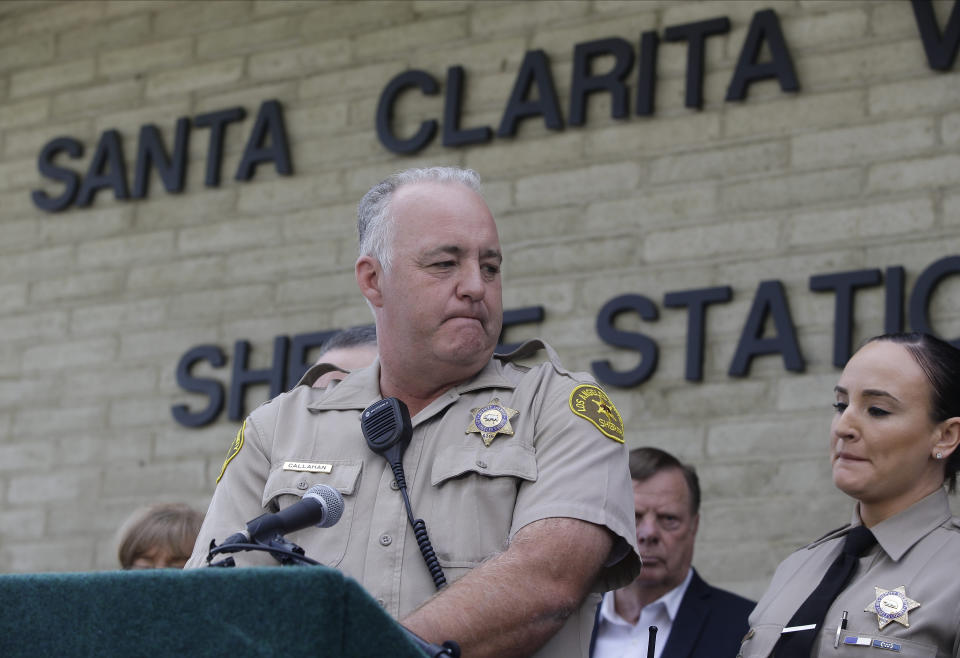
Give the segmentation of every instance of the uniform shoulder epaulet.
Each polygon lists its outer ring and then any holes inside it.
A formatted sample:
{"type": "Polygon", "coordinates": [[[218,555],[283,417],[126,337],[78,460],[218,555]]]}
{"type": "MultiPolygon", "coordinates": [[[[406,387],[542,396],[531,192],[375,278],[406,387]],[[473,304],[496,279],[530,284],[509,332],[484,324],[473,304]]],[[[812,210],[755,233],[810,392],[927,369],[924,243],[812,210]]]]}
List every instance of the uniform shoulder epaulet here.
{"type": "Polygon", "coordinates": [[[509,351],[495,353],[494,357],[504,362],[512,362],[521,361],[532,357],[542,350],[546,352],[548,361],[556,372],[567,375],[572,373],[563,366],[557,353],[550,345],[540,338],[534,338],[526,341],[509,351]]]}
{"type": "Polygon", "coordinates": [[[499,359],[505,361],[510,361],[526,359],[534,355],[542,349],[548,348],[546,344],[542,339],[534,338],[526,341],[507,350],[495,352],[494,356],[499,359]]]}

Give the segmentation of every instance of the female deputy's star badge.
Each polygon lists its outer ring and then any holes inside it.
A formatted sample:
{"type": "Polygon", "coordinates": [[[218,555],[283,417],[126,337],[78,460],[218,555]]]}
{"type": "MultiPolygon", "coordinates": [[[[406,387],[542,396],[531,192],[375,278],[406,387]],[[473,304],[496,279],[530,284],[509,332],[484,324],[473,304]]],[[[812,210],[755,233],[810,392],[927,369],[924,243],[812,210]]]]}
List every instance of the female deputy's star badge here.
{"type": "Polygon", "coordinates": [[[876,599],[865,608],[864,612],[873,613],[877,615],[879,629],[883,629],[888,624],[894,621],[901,623],[904,627],[909,627],[908,612],[920,606],[920,603],[907,597],[904,585],[894,589],[875,587],[876,599]]]}
{"type": "Polygon", "coordinates": [[[467,433],[479,432],[485,445],[489,446],[498,434],[513,435],[514,433],[510,420],[518,415],[518,411],[500,405],[499,398],[494,398],[490,403],[484,406],[471,409],[472,420],[465,431],[467,433]]]}

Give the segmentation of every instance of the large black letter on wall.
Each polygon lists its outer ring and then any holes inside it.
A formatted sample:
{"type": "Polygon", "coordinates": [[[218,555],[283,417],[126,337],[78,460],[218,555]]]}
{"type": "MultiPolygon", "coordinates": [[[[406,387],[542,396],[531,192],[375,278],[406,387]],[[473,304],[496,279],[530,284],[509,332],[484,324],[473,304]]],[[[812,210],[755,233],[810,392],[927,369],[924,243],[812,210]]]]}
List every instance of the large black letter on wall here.
{"type": "Polygon", "coordinates": [[[296,335],[292,338],[287,364],[287,375],[285,391],[294,387],[313,364],[312,362],[305,362],[304,358],[311,348],[319,347],[329,338],[338,333],[337,329],[296,335]]]}
{"type": "Polygon", "coordinates": [[[635,113],[639,116],[649,116],[654,113],[655,103],[656,66],[659,41],[659,37],[656,31],[647,31],[642,34],[640,44],[637,81],[636,106],[635,113]]]}
{"type": "Polygon", "coordinates": [[[171,407],[173,417],[179,424],[189,427],[198,427],[212,423],[222,410],[224,403],[224,393],[222,384],[215,379],[204,379],[192,377],[191,371],[194,364],[200,361],[209,361],[213,367],[222,367],[226,360],[224,355],[220,348],[214,345],[202,345],[190,349],[183,355],[178,363],[176,371],[176,379],[179,386],[185,390],[206,395],[210,399],[207,407],[197,412],[191,412],[187,406],[182,404],[171,407]]]}
{"type": "Polygon", "coordinates": [[[706,308],[708,304],[715,303],[728,302],[732,297],[732,289],[729,285],[711,288],[699,289],[667,293],[664,298],[664,306],[669,307],[689,307],[688,318],[686,349],[685,379],[689,381],[701,381],[703,377],[703,365],[705,340],[706,308]]]}
{"type": "Polygon", "coordinates": [[[524,324],[533,324],[542,322],[545,314],[544,306],[537,306],[523,307],[504,311],[501,331],[496,348],[496,352],[503,354],[509,353],[519,347],[522,343],[503,343],[506,332],[509,327],[524,324]]]}
{"type": "Polygon", "coordinates": [[[960,1],[955,0],[946,28],[941,34],[930,0],[912,0],[914,14],[930,67],[935,70],[947,71],[953,67],[960,45],[960,1]]]}
{"type": "Polygon", "coordinates": [[[681,41],[686,40],[688,44],[685,99],[685,106],[689,108],[702,108],[702,95],[703,79],[704,75],[705,41],[708,36],[727,33],[730,28],[730,22],[727,16],[713,19],[681,25],[667,27],[663,34],[666,41],[681,41]]]}
{"type": "MultiPolygon", "coordinates": [[[[952,274],[960,274],[960,256],[951,256],[940,259],[929,266],[919,275],[911,294],[909,309],[910,323],[912,330],[937,335],[930,324],[929,315],[929,306],[931,298],[936,288],[943,279],[952,274]]],[[[960,348],[960,338],[947,341],[953,346],[960,348]]]]}
{"type": "Polygon", "coordinates": [[[442,142],[443,146],[452,147],[489,141],[493,135],[490,127],[483,126],[467,129],[460,129],[462,106],[464,69],[460,66],[448,67],[445,98],[442,142]]]}
{"type": "Polygon", "coordinates": [[[798,344],[795,328],[793,324],[782,283],[777,280],[766,280],[759,284],[749,315],[741,334],[728,374],[733,377],[747,376],[753,357],[781,353],[787,370],[802,372],[805,366],[798,344]],[[771,316],[777,333],[771,338],[762,338],[767,317],[771,316]]]}
{"type": "Polygon", "coordinates": [[[247,114],[241,106],[195,116],[194,125],[200,127],[210,127],[210,137],[206,162],[205,183],[206,187],[219,187],[223,155],[224,134],[228,123],[242,121],[247,114]]]}
{"type": "Polygon", "coordinates": [[[162,138],[156,126],[152,124],[143,125],[140,130],[133,191],[132,196],[137,199],[146,197],[149,189],[150,169],[151,165],[155,166],[166,190],[171,193],[180,193],[184,186],[188,150],[187,145],[190,126],[189,117],[180,117],[176,123],[175,143],[172,156],[168,157],[163,145],[162,138]]]}
{"type": "Polygon", "coordinates": [[[128,199],[128,193],[125,163],[123,155],[119,133],[115,130],[107,130],[102,134],[77,197],[76,206],[83,207],[90,205],[97,191],[104,188],[113,188],[115,199],[128,199]]]}
{"type": "Polygon", "coordinates": [[[799,91],[799,85],[793,63],[776,13],[771,8],[754,14],[730,84],[726,96],[727,101],[740,101],[746,98],[749,85],[756,81],[774,78],[778,78],[782,91],[799,91]],[[765,40],[773,58],[768,62],[760,63],[756,61],[765,40]]]}
{"type": "Polygon", "coordinates": [[[260,383],[268,383],[270,387],[270,399],[284,391],[286,362],[289,339],[285,336],[277,336],[274,340],[273,362],[271,368],[256,370],[248,370],[247,365],[250,343],[244,340],[235,341],[231,382],[228,406],[228,419],[238,421],[244,417],[244,397],[246,389],[250,385],[260,383]]]}
{"type": "Polygon", "coordinates": [[[878,268],[811,276],[809,286],[812,291],[835,291],[833,358],[832,362],[834,366],[843,367],[850,358],[852,349],[854,298],[856,289],[875,286],[881,284],[881,273],[878,268]]]}
{"type": "Polygon", "coordinates": [[[564,129],[555,87],[546,53],[542,49],[525,52],[524,59],[517,74],[512,92],[497,131],[498,137],[510,137],[515,136],[519,120],[535,116],[542,116],[548,129],[556,131],[564,129]],[[526,100],[530,88],[535,81],[538,91],[538,100],[526,100]]]}
{"type": "Polygon", "coordinates": [[[905,269],[901,266],[891,266],[885,270],[885,310],[884,333],[896,333],[904,331],[904,298],[905,269]]]}
{"type": "Polygon", "coordinates": [[[411,138],[404,140],[397,137],[392,130],[392,121],[394,114],[394,105],[401,92],[412,87],[418,88],[426,95],[434,95],[438,93],[439,85],[431,75],[421,70],[408,70],[394,77],[383,90],[378,103],[376,115],[376,129],[379,140],[390,151],[403,154],[415,153],[425,147],[435,136],[437,129],[437,122],[433,119],[422,122],[418,130],[411,138]]]}
{"type": "Polygon", "coordinates": [[[586,103],[588,94],[604,91],[610,92],[612,98],[611,113],[612,118],[624,118],[629,114],[627,86],[623,82],[633,65],[634,55],[631,45],[623,38],[610,38],[577,44],[574,50],[571,88],[569,121],[571,125],[583,125],[586,120],[586,103]],[[610,71],[601,75],[591,75],[591,60],[601,55],[610,55],[614,57],[614,65],[610,71]]]}
{"type": "Polygon", "coordinates": [[[634,350],[641,353],[641,363],[635,368],[625,372],[614,371],[608,359],[591,362],[591,368],[601,383],[622,387],[633,387],[645,381],[655,372],[658,359],[658,346],[649,336],[638,333],[619,330],[614,327],[617,316],[626,312],[635,312],[642,318],[649,321],[656,320],[658,316],[657,308],[651,300],[641,295],[629,294],[613,298],[604,305],[598,314],[596,322],[597,334],[607,344],[634,350]]]}
{"type": "Polygon", "coordinates": [[[50,212],[56,212],[62,210],[70,205],[76,196],[80,182],[80,175],[75,171],[54,165],[52,161],[58,153],[65,152],[74,159],[81,157],[83,152],[83,144],[70,137],[60,137],[52,140],[45,145],[38,156],[38,171],[45,177],[63,182],[65,186],[64,192],[58,197],[52,198],[43,190],[34,190],[31,195],[34,204],[40,209],[50,212]]]}
{"type": "Polygon", "coordinates": [[[280,103],[276,100],[268,100],[261,104],[252,130],[246,145],[243,156],[235,175],[235,180],[242,181],[251,180],[255,168],[259,163],[272,161],[278,174],[288,176],[293,173],[289,146],[280,103]],[[263,143],[268,133],[270,137],[270,147],[264,147],[263,143]]]}

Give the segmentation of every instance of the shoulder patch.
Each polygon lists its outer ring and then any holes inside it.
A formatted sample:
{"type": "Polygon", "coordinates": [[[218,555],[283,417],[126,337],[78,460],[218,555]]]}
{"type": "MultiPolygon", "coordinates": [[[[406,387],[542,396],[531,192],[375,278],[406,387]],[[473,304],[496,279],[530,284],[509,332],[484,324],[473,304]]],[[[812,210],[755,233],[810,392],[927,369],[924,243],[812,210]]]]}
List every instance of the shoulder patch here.
{"type": "Polygon", "coordinates": [[[244,443],[244,432],[246,421],[245,419],[235,439],[221,468],[221,470],[216,480],[217,484],[223,476],[228,465],[237,454],[238,454],[244,443]]]}
{"type": "Polygon", "coordinates": [[[622,418],[611,400],[597,385],[578,385],[570,394],[569,403],[570,408],[573,413],[589,421],[607,437],[620,443],[624,443],[624,428],[622,418]]]}

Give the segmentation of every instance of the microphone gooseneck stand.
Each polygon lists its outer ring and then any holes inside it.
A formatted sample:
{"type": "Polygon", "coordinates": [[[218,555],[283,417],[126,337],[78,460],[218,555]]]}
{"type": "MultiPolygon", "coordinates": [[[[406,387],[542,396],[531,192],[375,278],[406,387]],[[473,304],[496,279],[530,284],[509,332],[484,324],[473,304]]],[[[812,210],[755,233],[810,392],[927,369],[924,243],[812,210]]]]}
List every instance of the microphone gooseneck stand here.
{"type": "Polygon", "coordinates": [[[261,551],[270,553],[282,566],[320,566],[320,563],[306,556],[304,550],[278,533],[274,536],[265,541],[258,540],[234,541],[230,538],[218,547],[212,539],[207,558],[208,567],[231,567],[236,566],[234,558],[229,556],[218,562],[212,562],[213,557],[218,554],[233,553],[244,551],[261,551]]]}

